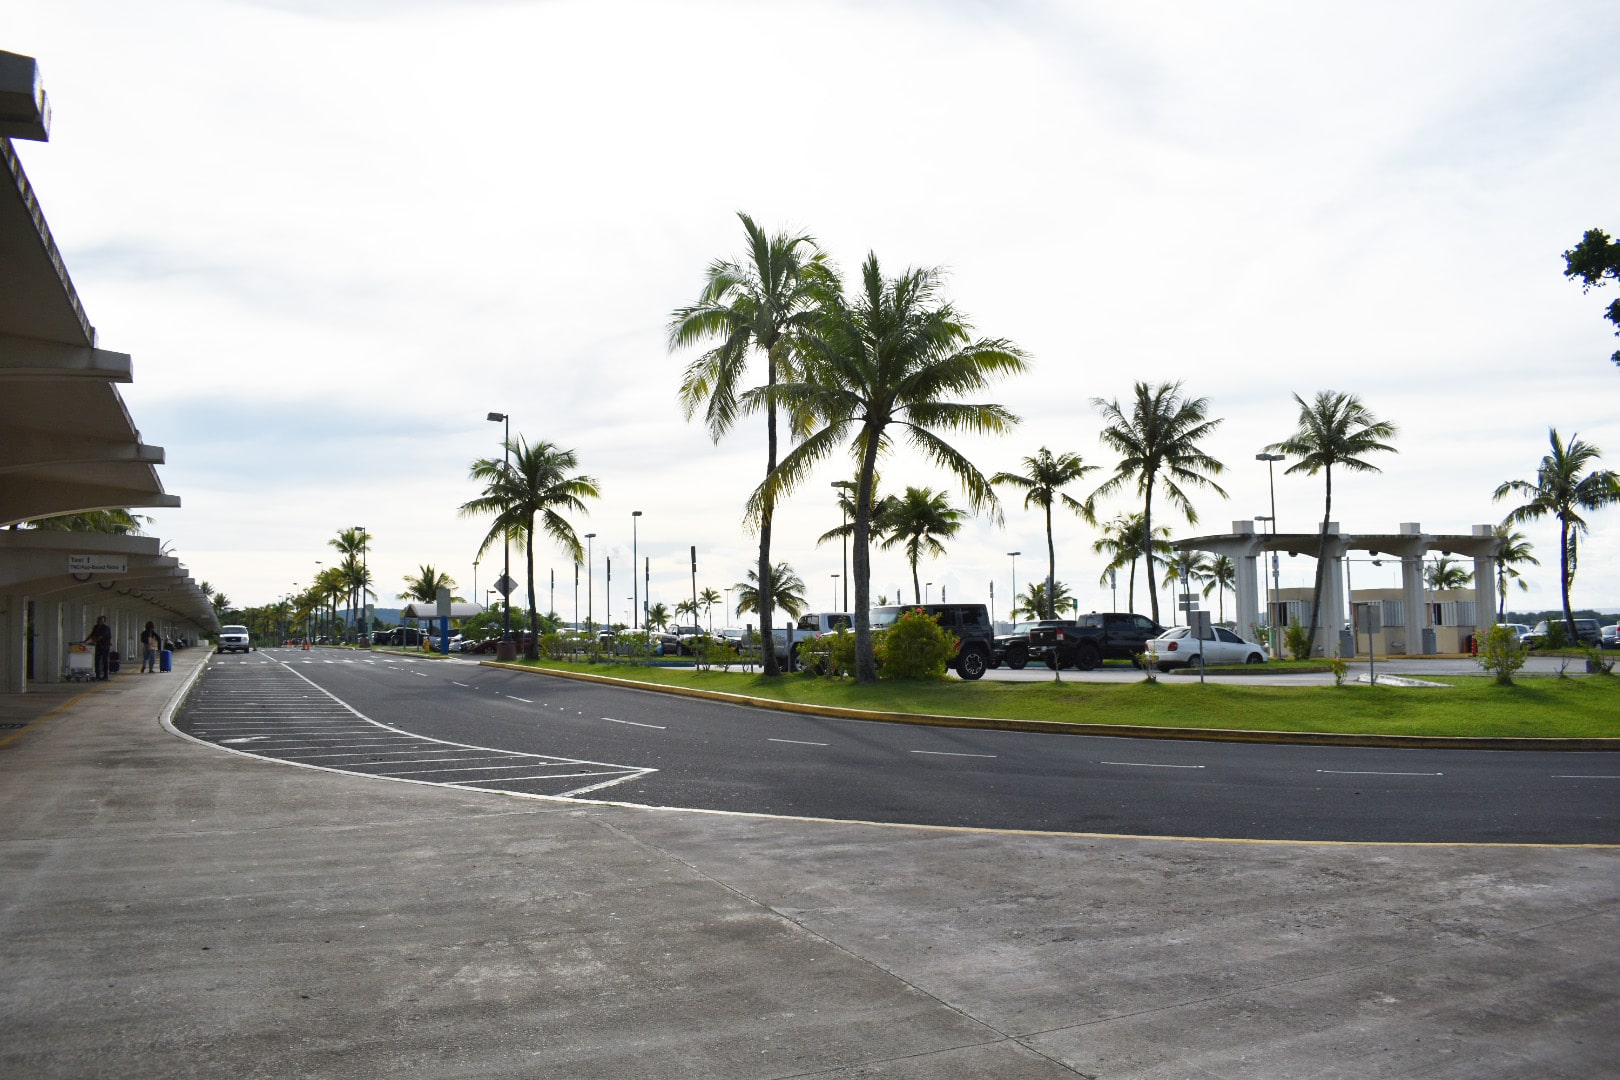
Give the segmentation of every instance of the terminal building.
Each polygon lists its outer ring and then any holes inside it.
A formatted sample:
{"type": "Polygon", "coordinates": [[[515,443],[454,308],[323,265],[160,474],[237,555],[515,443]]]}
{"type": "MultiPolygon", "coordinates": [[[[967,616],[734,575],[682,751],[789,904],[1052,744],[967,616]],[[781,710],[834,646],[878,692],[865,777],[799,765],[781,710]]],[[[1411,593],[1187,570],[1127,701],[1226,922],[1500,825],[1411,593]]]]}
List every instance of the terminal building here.
{"type": "Polygon", "coordinates": [[[101,348],[46,221],[42,206],[16,152],[13,140],[47,141],[50,108],[35,59],[0,51],[0,693],[24,693],[31,683],[52,683],[74,674],[69,651],[104,614],[114,631],[113,649],[132,659],[138,655],[138,634],[150,620],[169,642],[198,642],[219,628],[211,602],[159,538],[141,535],[53,531],[27,527],[37,520],[96,511],[179,507],[180,499],[164,491],[156,468],[164,462],[163,448],[144,443],[118,388],[135,378],[130,355],[101,348]]]}

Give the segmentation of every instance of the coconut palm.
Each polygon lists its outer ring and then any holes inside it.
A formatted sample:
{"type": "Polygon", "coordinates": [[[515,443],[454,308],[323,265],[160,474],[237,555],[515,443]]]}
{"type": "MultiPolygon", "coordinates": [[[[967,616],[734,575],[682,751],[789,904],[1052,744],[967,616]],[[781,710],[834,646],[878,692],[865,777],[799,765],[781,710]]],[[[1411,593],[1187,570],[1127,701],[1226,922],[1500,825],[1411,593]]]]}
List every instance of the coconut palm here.
{"type": "Polygon", "coordinates": [[[589,514],[584,499],[601,497],[597,480],[585,475],[570,475],[578,466],[576,454],[543,439],[531,444],[520,435],[506,447],[511,459],[491,458],[475,460],[470,469],[471,478],[485,483],[484,493],[458,508],[463,516],[495,514],[495,521],[478,549],[479,557],[498,540],[517,539],[523,544],[527,560],[529,636],[526,656],[536,660],[539,631],[535,584],[534,543],[537,526],[577,563],[585,557],[583,546],[564,513],[589,514]]]}
{"type": "Polygon", "coordinates": [[[1474,577],[1454,556],[1444,555],[1433,563],[1425,566],[1423,573],[1424,581],[1430,589],[1437,592],[1446,590],[1464,588],[1474,577]]]}
{"type": "MultiPolygon", "coordinates": [[[[1128,413],[1117,402],[1094,398],[1092,402],[1107,423],[1098,438],[1120,456],[1113,475],[1094,492],[1085,505],[1092,506],[1096,498],[1129,484],[1143,500],[1143,539],[1153,536],[1153,495],[1160,487],[1169,501],[1180,509],[1189,524],[1197,524],[1197,515],[1186,489],[1190,487],[1208,488],[1225,498],[1227,494],[1209,477],[1225,470],[1223,464],[1202,450],[1198,443],[1212,433],[1223,421],[1208,418],[1208,398],[1189,399],[1182,392],[1180,383],[1162,383],[1155,387],[1138,381],[1128,413]]],[[[1159,622],[1159,606],[1152,572],[1147,575],[1153,621],[1159,622]]]]}
{"type": "Polygon", "coordinates": [[[1521,591],[1528,591],[1528,584],[1515,566],[1522,564],[1540,566],[1539,561],[1531,554],[1533,547],[1523,534],[1512,529],[1510,525],[1503,523],[1494,527],[1493,532],[1502,542],[1496,556],[1496,563],[1499,607],[1497,621],[1501,622],[1505,616],[1505,597],[1509,580],[1516,582],[1521,591]]]}
{"type": "MultiPolygon", "coordinates": [[[[777,403],[772,395],[750,395],[744,387],[748,359],[756,349],[764,355],[766,371],[763,387],[768,392],[781,380],[798,377],[794,342],[817,315],[817,292],[833,276],[824,256],[809,235],[781,233],[769,237],[747,214],[740,214],[749,253],[744,261],[719,260],[711,264],[697,302],[674,311],[669,322],[669,348],[673,350],[711,341],[716,343],[686,367],[678,395],[688,421],[701,409],[710,435],[716,442],[731,429],[739,416],[762,408],[766,416],[767,453],[765,474],[768,480],[778,465],[777,403]]],[[[760,613],[762,638],[770,639],[773,611],[770,554],[776,490],[767,482],[762,497],[750,503],[750,520],[757,526],[760,540],[757,574],[766,600],[760,613]]],[[[774,652],[766,649],[762,672],[769,677],[781,674],[774,652]]]]}
{"type": "Polygon", "coordinates": [[[1499,485],[1494,494],[1496,501],[1512,495],[1524,496],[1527,501],[1510,512],[1503,524],[1527,523],[1551,514],[1559,520],[1562,607],[1568,640],[1576,639],[1569,593],[1578,565],[1578,535],[1588,532],[1588,526],[1580,511],[1594,511],[1620,501],[1620,478],[1612,471],[1593,468],[1601,458],[1600,449],[1573,436],[1566,446],[1555,429],[1549,429],[1550,450],[1540,463],[1535,481],[1512,480],[1499,485]]]}
{"type": "Polygon", "coordinates": [[[668,625],[671,615],[669,608],[661,602],[650,605],[646,610],[645,616],[647,627],[651,629],[662,629],[668,625]]]}
{"type": "Polygon", "coordinates": [[[1134,611],[1134,589],[1137,563],[1147,554],[1149,560],[1146,572],[1151,577],[1154,565],[1166,563],[1171,556],[1172,549],[1168,541],[1170,530],[1167,526],[1158,528],[1149,552],[1145,538],[1144,519],[1141,513],[1120,514],[1103,527],[1103,534],[1092,546],[1094,552],[1109,557],[1099,578],[1099,584],[1108,584],[1111,574],[1122,568],[1129,568],[1127,610],[1134,611]]]}
{"type": "Polygon", "coordinates": [[[1236,592],[1236,565],[1228,555],[1220,554],[1209,559],[1202,594],[1206,599],[1213,590],[1218,592],[1218,610],[1217,621],[1224,624],[1224,592],[1230,590],[1236,592]]]}
{"type": "Polygon", "coordinates": [[[691,599],[684,599],[675,606],[675,616],[677,620],[683,617],[691,618],[692,622],[686,625],[695,625],[698,618],[699,603],[691,599]]]}
{"type": "MultiPolygon", "coordinates": [[[[795,620],[808,608],[804,582],[788,563],[780,562],[775,565],[771,574],[773,589],[772,597],[777,607],[795,620]]],[[[758,613],[759,594],[757,572],[751,567],[747,572],[745,581],[736,583],[733,587],[738,596],[734,614],[758,613]]]]}
{"type": "Polygon", "coordinates": [[[154,520],[149,516],[135,515],[126,509],[108,509],[65,514],[24,522],[27,528],[41,531],[114,534],[119,535],[143,535],[142,522],[149,524],[154,520]]]}
{"type": "Polygon", "coordinates": [[[1293,435],[1264,448],[1269,452],[1278,452],[1301,459],[1285,471],[1289,474],[1324,475],[1325,497],[1307,641],[1314,643],[1321,620],[1320,608],[1329,561],[1326,556],[1328,529],[1331,518],[1333,469],[1336,465],[1352,472],[1381,472],[1364,458],[1374,452],[1397,452],[1386,440],[1394,439],[1399,429],[1393,423],[1378,419],[1355,395],[1321,390],[1309,404],[1296,393],[1292,395],[1299,406],[1298,425],[1293,435]]]}
{"type": "Polygon", "coordinates": [[[885,550],[903,544],[912,576],[915,597],[922,597],[918,567],[924,553],[936,557],[944,556],[945,548],[941,541],[956,536],[960,531],[964,514],[950,505],[946,494],[927,487],[920,488],[908,486],[888,510],[886,525],[887,535],[881,545],[885,550]]]}
{"type": "Polygon", "coordinates": [[[1051,613],[1069,606],[1074,602],[1067,585],[1059,581],[1053,583],[1050,591],[1044,581],[1029,584],[1023,594],[1016,598],[1012,616],[1015,622],[1021,620],[1034,620],[1058,618],[1051,613]]]}
{"type": "Polygon", "coordinates": [[[334,538],[328,540],[328,544],[337,550],[342,557],[338,566],[345,578],[350,611],[357,635],[361,632],[363,594],[370,586],[368,569],[362,558],[371,538],[365,529],[358,527],[341,529],[334,538]]]}
{"type": "Polygon", "coordinates": [[[971,509],[988,511],[998,523],[1001,516],[994,490],[980,471],[942,437],[942,432],[1001,434],[1010,430],[1018,418],[999,404],[961,402],[958,397],[985,389],[993,378],[1026,370],[1022,352],[1005,339],[974,338],[971,326],[942,298],[940,274],[932,269],[914,269],[886,280],[875,254],[865,260],[856,294],[848,299],[830,287],[821,291],[822,318],[802,342],[806,371],[800,380],[782,383],[778,393],[805,421],[805,437],[754,495],[756,504],[790,489],[808,476],[815,463],[846,446],[857,463],[857,486],[852,543],[852,572],[855,578],[855,677],[860,684],[876,682],[869,613],[873,491],[880,458],[898,435],[961,481],[971,509]]]}
{"type": "MultiPolygon", "coordinates": [[[[1009,485],[1024,491],[1024,509],[1038,506],[1043,509],[1049,560],[1049,571],[1046,579],[1049,586],[1055,581],[1055,550],[1052,520],[1052,508],[1055,501],[1084,517],[1087,512],[1082,504],[1059,490],[1097,468],[1084,464],[1079,454],[1067,453],[1055,456],[1043,445],[1034,456],[1022,458],[1024,473],[1000,472],[991,477],[991,483],[1009,485]]],[[[1049,609],[1044,618],[1055,618],[1049,609]]]]}
{"type": "Polygon", "coordinates": [[[723,603],[723,595],[712,587],[704,587],[698,597],[698,604],[703,608],[708,619],[710,633],[712,633],[712,607],[723,603]]]}
{"type": "Polygon", "coordinates": [[[456,582],[447,574],[436,570],[429,564],[423,564],[415,576],[407,574],[404,579],[405,591],[398,594],[400,599],[429,603],[436,602],[439,589],[454,589],[456,582]]]}
{"type": "Polygon", "coordinates": [[[1209,585],[1214,573],[1212,557],[1206,552],[1184,552],[1173,555],[1165,561],[1161,584],[1167,588],[1172,588],[1179,593],[1191,593],[1203,586],[1203,595],[1207,596],[1214,588],[1209,585]]]}

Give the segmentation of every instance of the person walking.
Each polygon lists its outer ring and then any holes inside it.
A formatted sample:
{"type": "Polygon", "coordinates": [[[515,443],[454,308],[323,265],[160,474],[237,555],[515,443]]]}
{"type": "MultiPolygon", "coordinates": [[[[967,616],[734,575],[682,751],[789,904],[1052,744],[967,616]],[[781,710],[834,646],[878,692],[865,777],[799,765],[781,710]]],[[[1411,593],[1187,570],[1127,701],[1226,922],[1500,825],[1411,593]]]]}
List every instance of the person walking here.
{"type": "Polygon", "coordinates": [[[158,665],[158,651],[162,643],[161,635],[156,631],[154,622],[148,621],[140,636],[143,652],[142,673],[149,673],[156,672],[158,665]]]}
{"type": "Polygon", "coordinates": [[[105,615],[98,616],[96,623],[84,639],[86,643],[93,645],[95,678],[101,681],[110,679],[109,670],[113,633],[105,615]]]}

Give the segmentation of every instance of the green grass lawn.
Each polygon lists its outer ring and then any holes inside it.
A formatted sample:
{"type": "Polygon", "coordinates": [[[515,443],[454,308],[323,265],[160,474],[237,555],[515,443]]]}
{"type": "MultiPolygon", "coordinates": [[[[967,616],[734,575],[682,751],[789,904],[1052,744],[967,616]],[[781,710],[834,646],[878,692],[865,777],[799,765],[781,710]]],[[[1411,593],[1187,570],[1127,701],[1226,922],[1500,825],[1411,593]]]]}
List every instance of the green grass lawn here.
{"type": "Polygon", "coordinates": [[[1620,677],[1519,677],[1511,687],[1497,687],[1487,676],[1433,678],[1445,686],[1418,688],[1361,685],[1281,687],[1246,684],[1239,677],[1212,679],[1202,686],[1195,678],[1161,676],[1157,683],[1007,682],[987,681],[885,682],[867,688],[845,681],[791,675],[769,680],[758,674],[626,665],[541,662],[540,667],[819,706],[914,714],[1115,725],[1461,737],[1620,738],[1620,677]]]}

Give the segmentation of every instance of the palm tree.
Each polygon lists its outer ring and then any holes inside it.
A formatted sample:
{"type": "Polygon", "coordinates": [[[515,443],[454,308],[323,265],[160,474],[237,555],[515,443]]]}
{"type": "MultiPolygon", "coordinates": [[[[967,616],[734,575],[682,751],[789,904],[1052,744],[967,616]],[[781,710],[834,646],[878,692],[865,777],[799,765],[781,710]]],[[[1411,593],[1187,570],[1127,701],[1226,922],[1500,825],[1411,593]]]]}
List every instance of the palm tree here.
{"type": "Polygon", "coordinates": [[[523,543],[527,559],[529,636],[526,656],[537,660],[539,631],[534,568],[534,541],[537,524],[576,563],[586,554],[572,525],[563,515],[565,511],[589,515],[584,499],[601,497],[597,481],[587,475],[569,475],[579,467],[575,453],[543,440],[530,444],[521,435],[508,446],[510,462],[502,458],[479,459],[470,466],[471,478],[485,482],[484,494],[460,506],[462,516],[495,514],[495,521],[477,551],[480,557],[495,541],[515,537],[523,543]]]}
{"type": "MultiPolygon", "coordinates": [[[[778,609],[783,611],[796,620],[807,608],[805,583],[787,562],[779,562],[772,570],[773,599],[778,609]]],[[[757,572],[751,568],[747,572],[746,581],[737,583],[732,587],[737,594],[735,614],[739,615],[750,612],[758,613],[758,602],[757,572]]]]}
{"type": "MultiPolygon", "coordinates": [[[[766,365],[765,391],[772,391],[781,379],[797,377],[795,341],[817,314],[817,290],[833,277],[825,258],[809,235],[782,233],[769,237],[747,214],[739,214],[747,241],[747,261],[718,260],[710,266],[697,302],[672,313],[669,326],[669,346],[672,351],[710,340],[717,343],[685,368],[679,396],[688,421],[701,409],[711,438],[718,442],[741,415],[762,407],[766,415],[767,449],[764,496],[750,504],[750,518],[757,522],[760,540],[757,574],[766,600],[760,613],[762,640],[771,638],[773,608],[770,557],[775,490],[768,482],[778,463],[777,412],[774,396],[751,396],[743,387],[748,357],[756,349],[764,353],[766,365]]],[[[762,671],[767,677],[781,674],[774,651],[766,649],[762,671]]]]}
{"type": "Polygon", "coordinates": [[[1531,554],[1533,547],[1524,535],[1512,529],[1509,524],[1503,523],[1494,527],[1493,532],[1502,542],[1496,557],[1499,608],[1497,617],[1498,623],[1503,620],[1505,613],[1505,596],[1509,580],[1516,582],[1521,591],[1528,591],[1529,585],[1515,567],[1520,564],[1539,565],[1539,561],[1531,554]]]}
{"type": "Polygon", "coordinates": [[[1052,583],[1051,591],[1045,582],[1030,583],[1023,594],[1016,598],[1012,615],[1015,622],[1021,619],[1034,620],[1057,618],[1054,612],[1072,604],[1072,598],[1068,587],[1061,581],[1052,583]]]}
{"type": "Polygon", "coordinates": [[[41,531],[114,534],[119,535],[139,535],[143,533],[142,522],[150,523],[154,520],[149,516],[133,514],[126,509],[109,509],[65,514],[24,522],[25,527],[41,531]]]}
{"type": "Polygon", "coordinates": [[[1510,512],[1503,524],[1527,523],[1551,514],[1559,519],[1562,605],[1568,639],[1576,639],[1569,593],[1577,567],[1578,535],[1589,530],[1579,511],[1594,511],[1620,501],[1620,478],[1611,470],[1588,469],[1602,459],[1600,449],[1573,436],[1566,447],[1555,428],[1549,430],[1550,452],[1542,458],[1535,482],[1516,480],[1503,482],[1493,494],[1497,501],[1515,493],[1528,500],[1510,512]]]}
{"type": "Polygon", "coordinates": [[[1213,561],[1208,552],[1189,552],[1183,551],[1165,560],[1162,584],[1167,588],[1180,585],[1175,591],[1189,593],[1204,585],[1203,595],[1207,596],[1213,587],[1208,585],[1213,575],[1213,561]]]}
{"type": "Polygon", "coordinates": [[[453,589],[457,583],[448,574],[437,571],[429,564],[423,564],[415,576],[407,574],[404,580],[406,590],[398,595],[400,599],[431,603],[436,601],[439,589],[453,589]]]}
{"type": "MultiPolygon", "coordinates": [[[[1091,400],[1108,422],[1098,438],[1120,456],[1113,475],[1092,494],[1085,505],[1093,507],[1095,499],[1130,482],[1143,500],[1143,539],[1154,535],[1152,507],[1154,491],[1161,486],[1167,498],[1182,511],[1189,525],[1197,523],[1197,514],[1184,487],[1208,488],[1225,498],[1226,494],[1209,476],[1224,471],[1223,464],[1203,451],[1198,444],[1223,422],[1208,419],[1208,398],[1188,399],[1182,394],[1181,383],[1162,383],[1155,387],[1138,381],[1128,416],[1117,401],[1091,400]]],[[[1159,622],[1159,606],[1152,572],[1147,575],[1153,621],[1159,622]]]]}
{"type": "Polygon", "coordinates": [[[704,609],[708,619],[710,632],[712,633],[712,608],[723,602],[723,595],[712,587],[705,587],[698,596],[698,604],[704,609]]]}
{"type": "Polygon", "coordinates": [[[1433,563],[1425,566],[1423,573],[1424,581],[1430,589],[1436,592],[1451,589],[1461,589],[1472,580],[1473,574],[1452,556],[1444,555],[1433,563]]]}
{"type": "Polygon", "coordinates": [[[675,615],[677,619],[684,616],[691,619],[692,623],[687,625],[695,625],[698,618],[699,605],[695,600],[685,599],[676,604],[675,615]]]}
{"type": "Polygon", "coordinates": [[[646,621],[649,629],[663,629],[670,621],[671,615],[670,611],[664,603],[660,602],[650,605],[646,610],[646,621]]]}
{"type": "Polygon", "coordinates": [[[959,534],[964,516],[962,512],[950,506],[946,494],[927,487],[919,488],[908,486],[890,509],[886,526],[888,535],[881,545],[884,550],[903,544],[913,579],[914,595],[921,599],[922,593],[918,569],[920,559],[925,552],[934,557],[944,556],[945,548],[941,540],[951,538],[959,534]]]}
{"type": "Polygon", "coordinates": [[[1397,452],[1386,441],[1394,438],[1399,430],[1393,423],[1380,420],[1354,395],[1321,390],[1309,405],[1296,393],[1292,395],[1299,406],[1298,427],[1288,439],[1268,445],[1265,450],[1301,458],[1286,473],[1324,474],[1325,486],[1324,516],[1321,523],[1308,638],[1314,644],[1321,621],[1320,608],[1328,568],[1327,539],[1332,507],[1332,472],[1335,465],[1354,472],[1381,472],[1364,457],[1374,452],[1397,452]]]}
{"type": "Polygon", "coordinates": [[[339,566],[345,577],[350,612],[358,635],[362,619],[360,611],[363,602],[357,604],[356,596],[370,585],[362,555],[371,538],[368,532],[361,527],[341,529],[336,536],[327,542],[343,556],[339,566]]]}
{"type": "MultiPolygon", "coordinates": [[[[1000,472],[991,477],[991,483],[1010,485],[1023,490],[1025,510],[1038,505],[1043,509],[1049,559],[1048,585],[1055,581],[1055,551],[1052,521],[1052,505],[1057,500],[1069,509],[1083,516],[1087,513],[1084,505],[1060,491],[1062,487],[1095,470],[1096,466],[1085,465],[1079,455],[1070,453],[1054,456],[1047,447],[1041,446],[1035,456],[1022,458],[1025,473],[1000,472]]],[[[1044,618],[1056,617],[1049,611],[1044,618]]]]}
{"type": "Polygon", "coordinates": [[[323,569],[316,577],[316,585],[326,599],[329,613],[328,630],[333,630],[337,624],[338,600],[344,595],[347,588],[347,579],[341,567],[331,566],[323,569]]]}
{"type": "Polygon", "coordinates": [[[1204,587],[1201,593],[1206,599],[1212,591],[1218,591],[1218,622],[1224,623],[1224,592],[1230,590],[1236,592],[1236,565],[1229,556],[1222,554],[1215,556],[1208,561],[1204,587]]]}
{"type": "Polygon", "coordinates": [[[1119,514],[1103,528],[1103,535],[1091,545],[1095,553],[1109,557],[1099,578],[1099,584],[1108,584],[1111,574],[1124,567],[1129,567],[1127,610],[1134,611],[1134,587],[1137,563],[1147,554],[1149,560],[1146,572],[1151,578],[1154,565],[1167,563],[1172,551],[1168,538],[1171,532],[1168,527],[1157,528],[1150,552],[1146,543],[1143,514],[1139,513],[1119,514]]]}
{"type": "Polygon", "coordinates": [[[815,463],[847,445],[858,466],[851,565],[856,587],[854,612],[857,683],[876,682],[869,613],[873,493],[879,457],[893,445],[896,429],[922,454],[959,477],[972,510],[987,510],[998,523],[1001,516],[994,490],[980,471],[941,436],[941,432],[1004,434],[1018,419],[1001,405],[961,403],[957,396],[985,389],[993,378],[1026,370],[1022,352],[1005,339],[974,339],[971,326],[940,296],[940,273],[917,268],[885,281],[875,253],[863,263],[859,293],[850,301],[831,288],[821,290],[822,319],[803,342],[806,372],[800,381],[782,383],[777,394],[805,420],[806,437],[784,460],[753,498],[758,504],[806,479],[815,463]]]}

